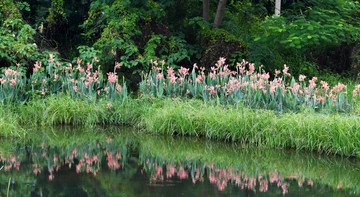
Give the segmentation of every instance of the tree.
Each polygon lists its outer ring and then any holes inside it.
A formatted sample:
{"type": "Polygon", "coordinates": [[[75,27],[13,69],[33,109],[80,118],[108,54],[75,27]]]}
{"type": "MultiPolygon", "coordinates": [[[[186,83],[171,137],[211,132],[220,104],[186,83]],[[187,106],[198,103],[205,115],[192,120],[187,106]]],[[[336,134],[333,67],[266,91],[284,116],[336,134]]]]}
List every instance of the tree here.
{"type": "Polygon", "coordinates": [[[281,0],[276,0],[275,5],[275,16],[280,16],[281,6],[281,0]]]}
{"type": "Polygon", "coordinates": [[[214,22],[216,27],[219,28],[222,22],[223,17],[225,13],[226,0],[219,0],[219,3],[217,9],[215,18],[214,22]]]}
{"type": "Polygon", "coordinates": [[[208,22],[209,22],[210,5],[209,2],[210,0],[203,0],[203,19],[208,22]]]}

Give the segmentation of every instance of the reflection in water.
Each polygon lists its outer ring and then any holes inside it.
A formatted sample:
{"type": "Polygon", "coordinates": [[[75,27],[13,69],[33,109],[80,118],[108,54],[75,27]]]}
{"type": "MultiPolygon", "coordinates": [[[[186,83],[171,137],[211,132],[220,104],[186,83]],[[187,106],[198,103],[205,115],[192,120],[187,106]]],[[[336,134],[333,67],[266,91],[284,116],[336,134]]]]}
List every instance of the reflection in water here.
{"type": "Polygon", "coordinates": [[[133,133],[129,131],[117,131],[112,129],[77,132],[63,128],[58,131],[37,132],[32,138],[25,141],[16,143],[5,140],[0,147],[2,170],[5,172],[0,174],[0,191],[2,196],[6,196],[9,182],[12,196],[40,196],[54,194],[70,190],[67,196],[76,195],[73,191],[77,191],[84,196],[91,194],[108,196],[112,192],[116,191],[137,196],[141,195],[136,193],[137,189],[147,187],[146,192],[154,192],[154,187],[163,186],[156,192],[163,193],[170,192],[182,191],[173,195],[185,194],[188,188],[191,195],[195,195],[195,185],[201,194],[208,193],[212,195],[230,194],[246,195],[253,194],[257,196],[264,192],[279,195],[286,194],[307,195],[309,191],[321,194],[341,194],[341,196],[359,193],[360,173],[358,161],[353,159],[282,151],[259,150],[232,145],[209,141],[183,138],[157,137],[133,133]],[[210,184],[216,186],[217,191],[209,190],[210,184]],[[53,137],[47,134],[54,133],[53,137]],[[56,185],[51,184],[55,181],[56,185]]]}
{"type": "MultiPolygon", "coordinates": [[[[185,162],[180,161],[176,163],[164,161],[161,163],[153,163],[150,159],[146,159],[146,163],[142,163],[146,170],[150,172],[151,176],[150,182],[162,182],[166,179],[170,179],[176,177],[181,180],[190,178],[194,184],[199,181],[203,182],[206,175],[210,183],[215,184],[219,191],[223,191],[229,183],[237,186],[243,189],[245,189],[262,192],[268,192],[269,184],[276,184],[277,187],[281,189],[283,194],[288,193],[288,189],[291,184],[285,180],[297,180],[298,185],[300,188],[305,184],[309,186],[313,186],[313,181],[302,176],[299,174],[291,174],[286,177],[275,170],[276,171],[265,173],[260,173],[256,176],[250,176],[244,171],[231,167],[217,168],[214,163],[208,164],[202,164],[198,162],[188,160],[185,162]]],[[[150,157],[144,157],[139,160],[142,160],[150,157]]]]}

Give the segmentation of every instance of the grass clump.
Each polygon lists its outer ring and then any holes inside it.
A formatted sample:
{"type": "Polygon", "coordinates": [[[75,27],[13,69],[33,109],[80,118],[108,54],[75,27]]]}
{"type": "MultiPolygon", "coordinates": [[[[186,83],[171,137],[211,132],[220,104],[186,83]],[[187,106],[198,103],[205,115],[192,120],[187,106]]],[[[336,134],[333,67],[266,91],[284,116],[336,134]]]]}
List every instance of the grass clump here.
{"type": "Polygon", "coordinates": [[[2,107],[0,113],[0,131],[2,136],[24,136],[28,133],[22,128],[57,125],[91,126],[98,125],[123,125],[134,126],[150,133],[157,134],[190,136],[203,137],[220,140],[244,143],[261,147],[282,148],[288,148],[321,152],[351,156],[360,156],[360,120],[358,116],[342,113],[325,114],[309,111],[297,113],[293,112],[286,113],[260,109],[252,109],[239,105],[235,107],[208,103],[194,99],[183,100],[179,99],[134,99],[130,98],[120,102],[100,99],[96,102],[91,102],[78,99],[74,99],[67,95],[61,94],[49,96],[43,99],[31,101],[24,105],[12,105],[2,107]]]}
{"type": "Polygon", "coordinates": [[[255,110],[243,107],[221,107],[223,106],[205,104],[198,101],[193,101],[167,100],[152,106],[145,111],[140,123],[146,130],[151,132],[171,135],[175,134],[195,136],[203,136],[210,138],[252,144],[258,146],[289,148],[294,148],[300,150],[306,150],[347,155],[360,156],[360,130],[359,126],[360,117],[341,114],[326,115],[312,112],[304,113],[279,113],[268,110],[255,110]]]}

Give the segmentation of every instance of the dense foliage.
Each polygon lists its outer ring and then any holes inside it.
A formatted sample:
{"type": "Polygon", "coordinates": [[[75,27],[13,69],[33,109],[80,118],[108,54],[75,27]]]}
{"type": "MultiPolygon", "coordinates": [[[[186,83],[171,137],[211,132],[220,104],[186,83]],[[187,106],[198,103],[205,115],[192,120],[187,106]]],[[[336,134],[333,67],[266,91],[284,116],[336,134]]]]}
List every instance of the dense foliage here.
{"type": "MultiPolygon", "coordinates": [[[[288,64],[295,75],[302,73],[311,76],[317,75],[329,70],[338,73],[352,73],[356,78],[359,65],[359,52],[358,41],[360,29],[358,16],[359,6],[358,1],[348,0],[336,0],[332,1],[320,0],[282,0],[281,17],[274,17],[274,2],[263,0],[228,1],[220,29],[214,27],[214,20],[218,1],[210,0],[209,22],[202,18],[202,1],[198,0],[179,1],[171,0],[133,0],[92,0],[71,1],[67,0],[31,0],[27,1],[15,0],[5,0],[0,3],[0,67],[8,67],[17,63],[32,68],[36,61],[45,63],[49,53],[58,54],[61,61],[75,63],[78,58],[90,63],[94,57],[100,58],[103,71],[110,72],[117,61],[122,65],[121,74],[131,82],[130,87],[135,90],[140,79],[140,71],[148,72],[150,68],[150,60],[164,60],[174,68],[183,66],[189,69],[194,62],[209,71],[219,57],[225,57],[229,66],[235,68],[235,63],[245,58],[254,63],[256,67],[264,64],[264,69],[272,74],[284,64],[288,64]]],[[[27,70],[28,77],[32,69],[27,70]]]]}

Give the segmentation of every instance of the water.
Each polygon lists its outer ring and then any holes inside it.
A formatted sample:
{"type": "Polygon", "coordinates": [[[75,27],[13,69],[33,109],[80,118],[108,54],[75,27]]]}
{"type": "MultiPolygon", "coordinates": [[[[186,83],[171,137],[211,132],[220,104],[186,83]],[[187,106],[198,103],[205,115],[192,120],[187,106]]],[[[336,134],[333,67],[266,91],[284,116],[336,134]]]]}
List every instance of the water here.
{"type": "Polygon", "coordinates": [[[188,138],[155,136],[134,132],[128,129],[107,128],[81,129],[67,128],[63,127],[44,130],[32,130],[29,138],[18,140],[3,139],[0,148],[1,155],[0,188],[0,196],[58,196],[285,196],[360,196],[360,161],[355,159],[311,153],[279,150],[260,149],[244,147],[240,145],[188,138]]]}

